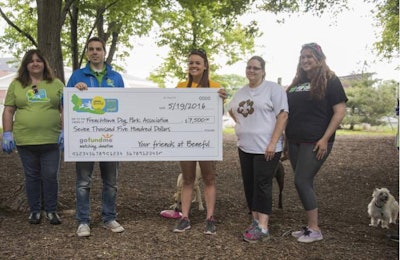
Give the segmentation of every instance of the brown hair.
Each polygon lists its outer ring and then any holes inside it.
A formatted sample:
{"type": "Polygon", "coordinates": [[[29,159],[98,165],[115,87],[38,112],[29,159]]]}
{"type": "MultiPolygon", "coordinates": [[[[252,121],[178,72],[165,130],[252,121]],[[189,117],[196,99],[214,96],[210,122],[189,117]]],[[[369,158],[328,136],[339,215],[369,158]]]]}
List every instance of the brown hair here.
{"type": "Polygon", "coordinates": [[[53,71],[49,65],[48,61],[47,60],[43,55],[40,50],[36,49],[31,49],[26,52],[23,58],[19,68],[18,70],[18,74],[16,78],[22,85],[23,87],[27,87],[31,83],[31,79],[29,75],[29,70],[28,72],[27,66],[32,60],[33,55],[35,54],[43,61],[44,65],[43,76],[43,80],[45,80],[49,82],[53,81],[55,77],[53,71]]]}
{"type": "Polygon", "coordinates": [[[265,67],[266,63],[264,59],[260,56],[253,56],[247,61],[250,62],[252,60],[256,60],[260,62],[261,67],[261,71],[262,70],[264,74],[263,76],[263,80],[265,79],[266,75],[265,67]]]}
{"type": "Polygon", "coordinates": [[[100,42],[102,45],[104,52],[106,52],[106,44],[104,40],[98,37],[94,37],[90,38],[87,42],[85,48],[86,46],[86,51],[88,48],[88,46],[90,42],[100,42]]]}
{"type": "Polygon", "coordinates": [[[312,98],[320,99],[324,98],[327,86],[328,79],[329,79],[335,74],[330,69],[326,63],[326,57],[321,48],[317,43],[309,43],[303,45],[301,49],[300,53],[305,49],[311,50],[314,57],[318,62],[317,73],[310,80],[307,76],[305,72],[301,67],[301,55],[298,62],[296,74],[292,82],[288,88],[288,90],[293,86],[309,81],[310,81],[310,93],[312,98]]]}
{"type": "MultiPolygon", "coordinates": [[[[205,50],[201,49],[195,49],[190,52],[188,56],[190,57],[192,55],[197,55],[201,57],[204,61],[204,64],[206,68],[203,73],[199,83],[198,82],[198,87],[207,88],[210,86],[209,81],[209,64],[207,56],[205,50]]],[[[189,79],[188,83],[186,87],[190,88],[192,85],[193,80],[193,76],[189,73],[189,79]]]]}

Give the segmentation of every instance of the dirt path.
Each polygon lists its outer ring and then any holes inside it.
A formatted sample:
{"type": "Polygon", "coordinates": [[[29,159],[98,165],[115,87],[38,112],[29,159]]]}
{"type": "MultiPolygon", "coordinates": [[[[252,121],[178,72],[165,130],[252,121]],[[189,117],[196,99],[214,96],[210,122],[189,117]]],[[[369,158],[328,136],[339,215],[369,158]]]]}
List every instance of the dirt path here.
{"type": "MultiPolygon", "coordinates": [[[[97,168],[92,192],[92,236],[88,238],[75,237],[76,223],[74,219],[75,199],[75,172],[73,163],[63,163],[60,178],[60,211],[63,222],[60,226],[53,226],[44,221],[39,225],[29,225],[27,219],[27,213],[10,211],[4,207],[0,207],[0,259],[395,259],[399,258],[399,243],[388,240],[385,236],[388,232],[398,232],[398,225],[391,225],[389,230],[369,227],[367,208],[374,187],[387,187],[397,199],[399,192],[399,166],[398,153],[393,144],[393,137],[342,136],[338,138],[331,155],[317,177],[315,186],[318,194],[320,214],[324,240],[311,244],[299,244],[288,232],[304,225],[304,214],[293,185],[293,177],[288,161],[284,162],[286,172],[283,205],[283,209],[278,209],[277,185],[274,184],[274,205],[270,223],[271,241],[260,244],[249,244],[242,241],[240,235],[249,222],[244,197],[234,135],[224,135],[224,160],[218,163],[216,218],[218,222],[216,236],[204,236],[202,230],[204,225],[205,213],[194,207],[191,213],[192,230],[181,234],[170,232],[176,220],[164,219],[159,215],[161,210],[166,209],[171,205],[177,177],[179,170],[177,162],[122,162],[120,166],[118,204],[118,219],[127,231],[121,234],[113,234],[101,227],[100,218],[100,181],[97,168]]],[[[16,154],[10,156],[0,152],[1,169],[0,180],[0,204],[10,197],[23,180],[21,165],[16,154]]]]}

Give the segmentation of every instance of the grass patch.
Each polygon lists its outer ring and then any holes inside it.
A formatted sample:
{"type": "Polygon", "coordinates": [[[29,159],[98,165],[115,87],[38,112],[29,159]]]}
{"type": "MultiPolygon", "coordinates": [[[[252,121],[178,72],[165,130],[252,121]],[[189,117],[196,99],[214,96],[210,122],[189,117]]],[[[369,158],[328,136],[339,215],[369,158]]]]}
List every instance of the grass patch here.
{"type": "Polygon", "coordinates": [[[381,136],[394,136],[396,135],[396,131],[394,130],[379,131],[369,130],[351,130],[341,129],[336,131],[336,135],[338,136],[343,135],[362,135],[381,136]]]}

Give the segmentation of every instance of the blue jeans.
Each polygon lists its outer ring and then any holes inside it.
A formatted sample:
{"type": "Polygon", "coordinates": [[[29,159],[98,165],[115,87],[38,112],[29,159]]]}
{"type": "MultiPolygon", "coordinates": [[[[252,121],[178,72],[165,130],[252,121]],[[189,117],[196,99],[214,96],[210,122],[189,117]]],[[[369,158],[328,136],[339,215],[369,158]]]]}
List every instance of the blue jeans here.
{"type": "MultiPolygon", "coordinates": [[[[77,174],[76,185],[76,197],[77,201],[76,212],[76,219],[81,224],[90,224],[90,192],[92,181],[92,175],[95,162],[76,162],[76,169],[77,174]]],[[[117,184],[118,166],[118,162],[99,162],[101,177],[103,182],[102,195],[102,218],[104,223],[114,220],[116,217],[116,206],[117,184]]]]}
{"type": "Polygon", "coordinates": [[[46,212],[56,212],[58,201],[58,179],[61,156],[58,144],[46,144],[44,145],[37,145],[17,146],[18,153],[20,157],[24,170],[25,176],[25,185],[28,203],[31,213],[39,213],[42,208],[42,192],[43,194],[44,208],[46,212]]]}

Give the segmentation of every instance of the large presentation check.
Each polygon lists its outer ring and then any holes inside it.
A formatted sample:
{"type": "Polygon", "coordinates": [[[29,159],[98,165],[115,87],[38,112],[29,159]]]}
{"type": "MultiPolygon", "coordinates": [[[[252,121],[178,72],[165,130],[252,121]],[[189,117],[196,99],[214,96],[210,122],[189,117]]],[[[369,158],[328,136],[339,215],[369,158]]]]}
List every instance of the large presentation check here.
{"type": "Polygon", "coordinates": [[[90,88],[86,91],[80,91],[74,88],[64,88],[64,161],[147,161],[222,160],[222,125],[223,105],[222,100],[217,93],[218,89],[209,88],[193,89],[180,88],[166,89],[104,88],[90,88]]]}

